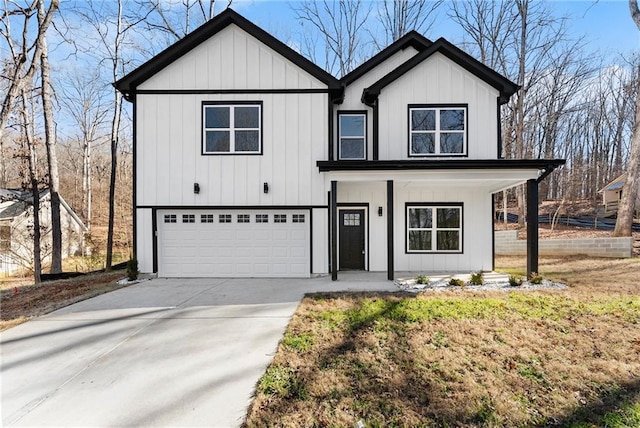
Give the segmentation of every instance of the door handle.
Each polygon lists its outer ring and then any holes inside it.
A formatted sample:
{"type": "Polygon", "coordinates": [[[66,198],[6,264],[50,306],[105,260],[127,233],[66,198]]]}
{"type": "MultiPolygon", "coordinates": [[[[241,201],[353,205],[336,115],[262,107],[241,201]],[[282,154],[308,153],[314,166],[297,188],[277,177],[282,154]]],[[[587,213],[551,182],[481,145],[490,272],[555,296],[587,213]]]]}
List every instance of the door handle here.
{"type": "Polygon", "coordinates": [[[362,254],[364,255],[365,254],[365,250],[362,250],[362,254]]]}

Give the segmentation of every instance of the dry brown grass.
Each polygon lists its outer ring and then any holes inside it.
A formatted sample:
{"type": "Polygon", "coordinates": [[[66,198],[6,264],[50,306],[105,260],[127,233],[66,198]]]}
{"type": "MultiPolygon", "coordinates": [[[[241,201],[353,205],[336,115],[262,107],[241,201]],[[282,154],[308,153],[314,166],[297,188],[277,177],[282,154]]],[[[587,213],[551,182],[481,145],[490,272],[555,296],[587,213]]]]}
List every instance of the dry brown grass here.
{"type": "Polygon", "coordinates": [[[3,289],[0,293],[0,332],[27,321],[32,317],[42,315],[72,304],[125,286],[117,284],[116,280],[123,278],[126,274],[122,271],[92,274],[70,279],[45,282],[40,284],[16,285],[9,289],[3,289]]]}
{"type": "MultiPolygon", "coordinates": [[[[599,260],[580,258],[545,258],[540,261],[543,276],[568,283],[569,290],[540,292],[426,293],[417,295],[348,294],[307,296],[297,311],[271,365],[261,380],[246,421],[246,426],[353,426],[361,420],[366,426],[604,426],[637,426],[640,422],[640,300],[638,294],[640,260],[599,260]]],[[[501,258],[497,264],[512,272],[522,272],[524,258],[501,258]]]]}

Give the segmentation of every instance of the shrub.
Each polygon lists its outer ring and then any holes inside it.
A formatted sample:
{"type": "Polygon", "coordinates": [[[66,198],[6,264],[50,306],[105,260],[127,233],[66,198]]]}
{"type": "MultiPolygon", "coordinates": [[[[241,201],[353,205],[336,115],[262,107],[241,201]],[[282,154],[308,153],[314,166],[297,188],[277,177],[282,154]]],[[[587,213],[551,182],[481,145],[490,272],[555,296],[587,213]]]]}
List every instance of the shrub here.
{"type": "Polygon", "coordinates": [[[430,283],[430,279],[428,276],[424,275],[419,275],[415,278],[416,284],[428,284],[430,283]]]}
{"type": "Polygon", "coordinates": [[[465,285],[463,280],[453,277],[449,280],[448,285],[453,286],[463,287],[465,285]]]}
{"type": "Polygon", "coordinates": [[[534,272],[530,275],[529,281],[531,284],[535,284],[537,285],[542,284],[543,280],[543,276],[541,274],[534,272]]]}
{"type": "Polygon", "coordinates": [[[514,287],[522,285],[523,281],[522,277],[515,275],[510,275],[508,281],[510,286],[514,287]]]}
{"type": "Polygon", "coordinates": [[[129,281],[133,281],[138,279],[139,272],[138,267],[138,263],[137,259],[133,258],[128,261],[126,270],[127,272],[127,278],[129,281]]]}
{"type": "Polygon", "coordinates": [[[483,272],[479,271],[475,273],[471,273],[470,282],[470,284],[475,285],[483,285],[484,283],[484,279],[483,272]]]}

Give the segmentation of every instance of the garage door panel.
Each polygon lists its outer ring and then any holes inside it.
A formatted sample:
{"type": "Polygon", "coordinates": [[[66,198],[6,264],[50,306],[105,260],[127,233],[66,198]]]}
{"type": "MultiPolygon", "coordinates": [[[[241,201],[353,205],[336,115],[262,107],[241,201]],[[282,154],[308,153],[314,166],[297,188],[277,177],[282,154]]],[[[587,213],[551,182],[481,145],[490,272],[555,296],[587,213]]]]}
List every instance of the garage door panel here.
{"type": "Polygon", "coordinates": [[[293,223],[295,213],[297,219],[308,218],[308,211],[277,210],[186,210],[158,210],[158,267],[160,276],[179,276],[275,277],[308,277],[310,272],[310,224],[301,222],[293,223]],[[178,220],[174,223],[164,223],[164,214],[174,214],[178,220]],[[277,214],[281,220],[285,213],[288,223],[278,223],[274,221],[277,214]],[[183,215],[188,219],[194,219],[193,223],[182,223],[183,215]],[[219,222],[230,218],[231,222],[219,222]]]}

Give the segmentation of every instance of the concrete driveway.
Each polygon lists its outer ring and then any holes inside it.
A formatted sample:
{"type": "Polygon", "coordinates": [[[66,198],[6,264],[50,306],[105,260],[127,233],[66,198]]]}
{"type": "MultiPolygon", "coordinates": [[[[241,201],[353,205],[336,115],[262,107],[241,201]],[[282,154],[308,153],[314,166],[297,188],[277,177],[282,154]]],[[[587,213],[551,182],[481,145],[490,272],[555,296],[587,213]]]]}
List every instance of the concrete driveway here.
{"type": "Polygon", "coordinates": [[[382,275],[370,274],[363,276],[345,274],[338,283],[322,278],[304,280],[260,279],[153,279],[73,305],[3,332],[0,336],[1,417],[3,426],[80,426],[84,427],[195,426],[220,427],[239,426],[243,420],[257,381],[269,363],[292,315],[305,292],[355,290],[398,290],[382,275]]]}

